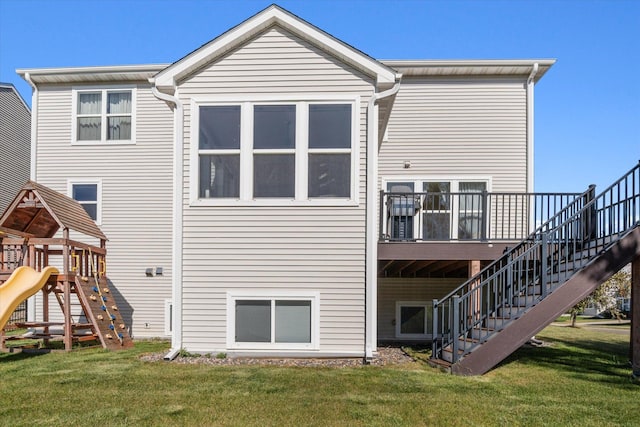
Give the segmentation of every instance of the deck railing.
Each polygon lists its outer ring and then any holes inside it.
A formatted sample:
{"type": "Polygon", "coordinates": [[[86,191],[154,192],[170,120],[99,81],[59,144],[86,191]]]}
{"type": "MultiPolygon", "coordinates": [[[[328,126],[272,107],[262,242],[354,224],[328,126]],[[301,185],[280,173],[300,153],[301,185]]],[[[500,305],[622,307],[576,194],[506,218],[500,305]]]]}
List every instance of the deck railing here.
{"type": "Polygon", "coordinates": [[[578,199],[585,197],[583,193],[519,193],[477,192],[390,192],[380,191],[380,219],[379,238],[381,242],[414,241],[496,241],[500,240],[517,241],[526,238],[535,228],[578,199]]]}
{"type": "Polygon", "coordinates": [[[69,239],[53,238],[39,238],[5,237],[0,239],[0,279],[20,266],[27,265],[39,271],[48,265],[56,265],[64,275],[72,273],[90,277],[96,268],[99,275],[103,275],[106,268],[105,260],[106,249],[69,239]],[[67,266],[68,271],[63,270],[63,266],[67,266]]]}
{"type": "Polygon", "coordinates": [[[439,300],[434,300],[432,316],[433,358],[443,358],[443,350],[449,349],[452,364],[466,355],[561,285],[578,271],[640,224],[640,163],[596,197],[593,187],[567,205],[518,244],[480,272],[439,300]]]}

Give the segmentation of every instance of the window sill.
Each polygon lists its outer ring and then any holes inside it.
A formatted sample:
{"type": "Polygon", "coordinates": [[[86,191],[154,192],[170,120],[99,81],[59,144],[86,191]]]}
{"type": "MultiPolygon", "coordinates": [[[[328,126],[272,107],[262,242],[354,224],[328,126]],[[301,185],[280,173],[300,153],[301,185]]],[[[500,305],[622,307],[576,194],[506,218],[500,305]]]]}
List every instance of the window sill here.
{"type": "Polygon", "coordinates": [[[73,146],[104,146],[125,145],[136,145],[135,141],[131,140],[96,140],[94,141],[72,141],[71,144],[73,146]]]}
{"type": "Polygon", "coordinates": [[[357,201],[350,199],[320,199],[304,200],[282,199],[258,199],[250,200],[228,199],[215,199],[200,199],[192,200],[189,204],[190,207],[356,207],[360,205],[357,201]]]}

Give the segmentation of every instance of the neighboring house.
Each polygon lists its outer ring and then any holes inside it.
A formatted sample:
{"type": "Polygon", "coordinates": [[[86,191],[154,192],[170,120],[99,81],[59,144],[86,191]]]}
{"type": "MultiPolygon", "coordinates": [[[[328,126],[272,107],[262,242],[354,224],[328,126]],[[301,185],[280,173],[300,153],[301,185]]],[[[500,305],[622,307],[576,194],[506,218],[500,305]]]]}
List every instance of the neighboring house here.
{"type": "Polygon", "coordinates": [[[24,183],[29,179],[31,158],[31,112],[28,106],[13,85],[8,83],[0,83],[0,173],[2,177],[0,181],[0,215],[12,200],[24,183]]]}
{"type": "Polygon", "coordinates": [[[431,305],[527,235],[536,224],[553,214],[550,203],[566,204],[577,196],[529,195],[533,190],[533,86],[553,64],[554,60],[505,60],[379,61],[346,44],[277,6],[271,6],[172,64],[17,70],[34,87],[36,181],[80,200],[108,238],[107,273],[132,310],[128,314],[134,337],[172,335],[173,355],[182,348],[192,352],[294,356],[372,356],[379,341],[431,340],[431,305]]]}

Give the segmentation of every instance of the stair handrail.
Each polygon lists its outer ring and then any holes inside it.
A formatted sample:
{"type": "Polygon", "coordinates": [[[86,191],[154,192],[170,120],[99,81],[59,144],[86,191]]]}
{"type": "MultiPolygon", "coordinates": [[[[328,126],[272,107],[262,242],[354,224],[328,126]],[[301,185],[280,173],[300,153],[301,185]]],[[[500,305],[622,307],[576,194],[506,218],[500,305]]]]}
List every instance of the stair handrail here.
{"type": "Polygon", "coordinates": [[[524,239],[515,246],[506,249],[502,256],[486,266],[479,272],[450,292],[443,297],[439,299],[440,302],[446,299],[450,299],[471,283],[476,282],[485,272],[511,256],[515,252],[528,243],[536,241],[536,237],[541,235],[545,227],[547,227],[551,222],[556,220],[556,218],[574,208],[578,203],[583,202],[585,197],[587,197],[590,191],[592,191],[592,187],[590,187],[582,193],[552,217],[539,226],[524,239]]]}
{"type": "MultiPolygon", "coordinates": [[[[458,340],[468,332],[457,331],[459,319],[454,318],[455,325],[450,328],[458,333],[453,334],[449,342],[444,343],[444,336],[439,337],[438,316],[438,308],[445,305],[447,301],[455,299],[459,301],[464,296],[469,295],[471,291],[476,292],[489,282],[489,278],[497,276],[517,263],[521,262],[525,254],[530,254],[533,249],[540,247],[543,254],[546,247],[548,238],[561,231],[571,231],[570,225],[579,224],[584,217],[585,213],[594,214],[597,223],[598,213],[622,202],[627,203],[632,201],[632,210],[625,210],[625,215],[630,212],[635,215],[640,207],[640,185],[636,186],[635,173],[640,170],[640,160],[633,168],[599,194],[593,198],[594,186],[590,186],[588,190],[540,226],[516,246],[506,251],[503,256],[493,262],[445,296],[437,300],[433,299],[433,342],[432,357],[438,357],[438,353],[451,343],[453,348],[452,357],[454,363],[460,358],[458,345],[458,340]],[[611,204],[604,206],[598,211],[598,201],[606,199],[609,193],[611,204]],[[587,201],[576,211],[570,214],[570,210],[586,199],[587,201]],[[512,256],[528,244],[530,246],[526,251],[515,257],[512,256]],[[625,199],[620,199],[620,189],[624,181],[625,199]],[[613,204],[613,189],[617,189],[618,197],[613,204]],[[630,176],[632,187],[632,195],[628,194],[630,176]],[[438,339],[443,338],[443,343],[438,347],[438,339]],[[482,275],[488,275],[485,280],[482,275]],[[500,267],[501,262],[505,264],[500,267]]],[[[605,238],[615,234],[619,236],[640,224],[640,218],[627,219],[626,223],[622,224],[625,230],[619,230],[607,236],[602,236],[603,242],[605,238]]],[[[468,353],[473,346],[463,349],[464,354],[468,353]]],[[[541,260],[546,261],[546,257],[540,256],[541,260]]],[[[596,233],[594,241],[600,237],[596,233]]],[[[640,184],[640,172],[637,177],[640,184]]],[[[609,245],[616,242],[610,240],[609,245]]],[[[608,223],[610,230],[612,224],[608,223]]],[[[474,325],[478,324],[477,320],[474,325]]]]}

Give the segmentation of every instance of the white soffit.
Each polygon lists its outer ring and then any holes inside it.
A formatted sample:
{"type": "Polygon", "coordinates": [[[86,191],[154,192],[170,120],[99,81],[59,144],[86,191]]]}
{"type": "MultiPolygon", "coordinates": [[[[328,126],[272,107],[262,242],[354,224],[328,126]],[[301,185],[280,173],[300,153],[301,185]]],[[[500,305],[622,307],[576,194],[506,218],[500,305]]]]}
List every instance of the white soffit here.
{"type": "Polygon", "coordinates": [[[23,77],[28,73],[30,78],[34,83],[57,84],[94,83],[114,83],[126,81],[146,81],[151,77],[160,71],[166,68],[168,64],[153,64],[151,65],[134,65],[112,66],[81,67],[59,68],[49,68],[17,69],[16,73],[23,77]]]}
{"type": "Polygon", "coordinates": [[[270,27],[277,25],[289,31],[321,48],[340,60],[369,75],[376,78],[378,84],[393,84],[399,76],[394,70],[387,66],[335,38],[287,11],[275,5],[272,5],[235,27],[229,30],[171,65],[156,75],[155,82],[156,86],[169,88],[175,87],[176,83],[195,72],[206,64],[234,49],[270,27]]]}
{"type": "Polygon", "coordinates": [[[381,60],[381,62],[401,72],[404,77],[425,77],[429,76],[442,77],[489,76],[521,76],[528,77],[535,63],[539,63],[539,70],[535,77],[536,83],[556,61],[555,59],[526,59],[524,60],[381,60]]]}

